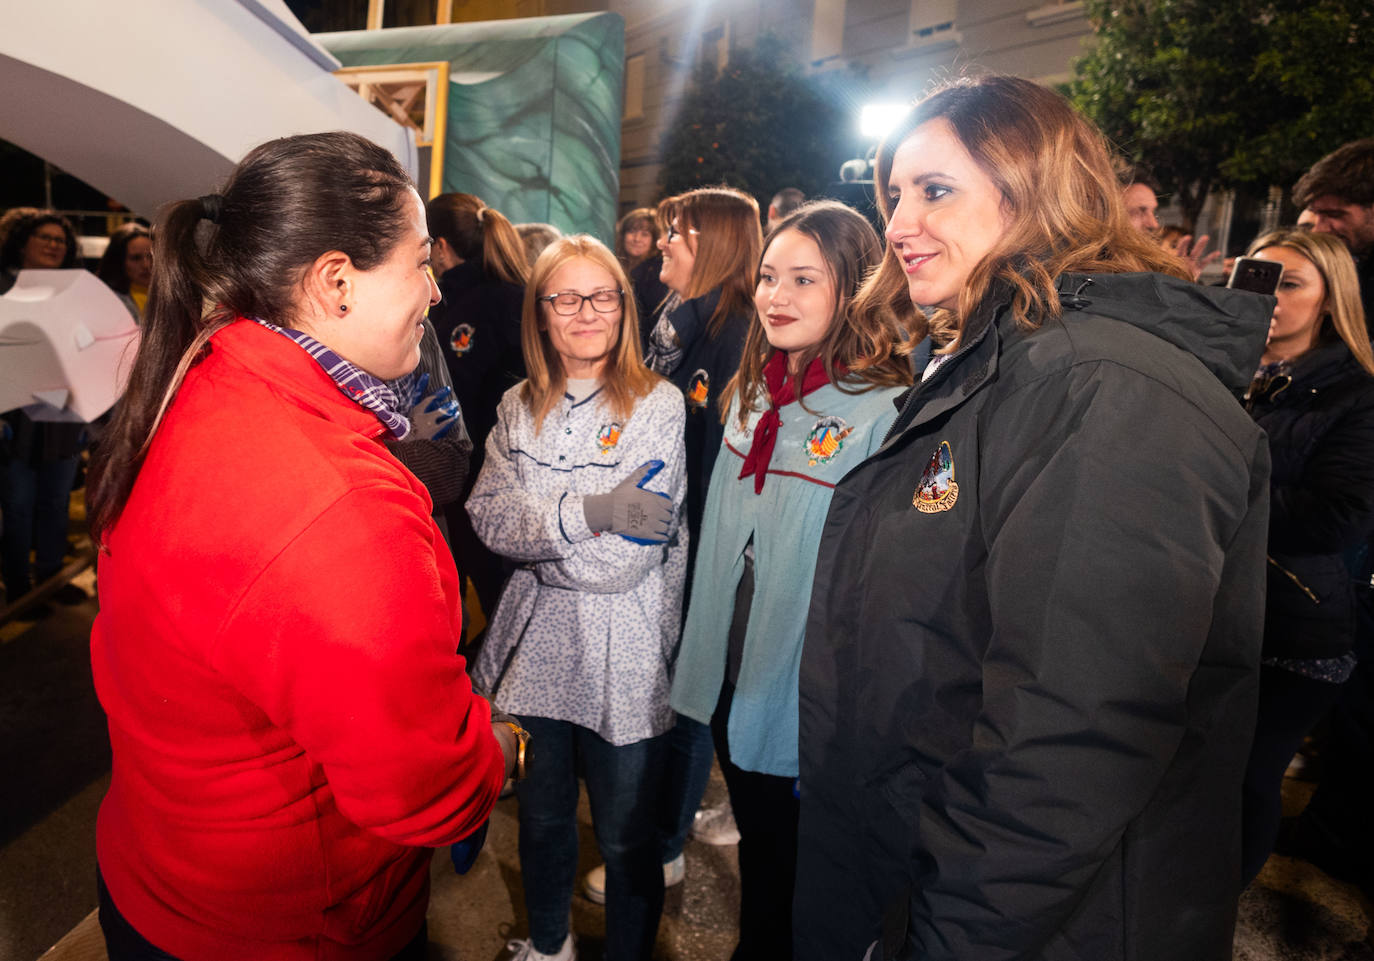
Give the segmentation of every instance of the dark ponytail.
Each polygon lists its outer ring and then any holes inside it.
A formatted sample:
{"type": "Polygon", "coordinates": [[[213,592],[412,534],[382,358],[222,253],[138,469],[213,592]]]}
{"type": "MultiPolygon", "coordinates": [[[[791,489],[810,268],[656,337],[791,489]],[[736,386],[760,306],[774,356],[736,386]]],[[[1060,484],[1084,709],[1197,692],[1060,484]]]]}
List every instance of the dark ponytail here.
{"type": "Polygon", "coordinates": [[[319,256],[334,249],[344,252],[361,271],[380,266],[405,233],[407,197],[414,185],[391,153],[356,134],[337,132],[278,139],[255,148],[238,165],[220,194],[173,204],[163,210],[157,223],[153,278],[141,327],[141,340],[128,383],[111,425],[93,455],[88,483],[91,533],[99,544],[122,511],[159,425],[189,369],[202,357],[213,333],[242,316],[291,326],[302,275],[319,256]]]}
{"type": "Polygon", "coordinates": [[[460,258],[479,263],[485,273],[502,281],[523,286],[528,282],[529,267],[521,237],[506,217],[474,195],[463,193],[446,193],[429,200],[426,211],[430,233],[436,238],[443,238],[460,258]]]}

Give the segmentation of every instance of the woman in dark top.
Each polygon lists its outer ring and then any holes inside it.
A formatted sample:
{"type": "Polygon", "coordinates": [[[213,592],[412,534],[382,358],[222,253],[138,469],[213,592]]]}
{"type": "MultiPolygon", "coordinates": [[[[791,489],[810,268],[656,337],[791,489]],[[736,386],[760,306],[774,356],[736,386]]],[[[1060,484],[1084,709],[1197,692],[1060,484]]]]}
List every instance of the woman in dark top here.
{"type": "Polygon", "coordinates": [[[750,196],[728,187],[694,189],[665,201],[668,228],[657,244],[664,257],[660,277],[673,296],[660,308],[647,350],[650,367],[670,378],[683,392],[687,402],[688,522],[693,543],[699,531],[706,490],[723,435],[718,396],[737,369],[753,314],[754,272],[763,247],[757,202],[750,196]]]}
{"type": "MultiPolygon", "coordinates": [[[[7,599],[12,602],[59,571],[66,553],[70,494],[76,477],[86,426],[81,422],[34,420],[22,408],[5,412],[0,431],[0,511],[4,529],[0,536],[0,575],[4,579],[7,599]],[[31,568],[30,551],[36,552],[31,568]]],[[[0,294],[10,289],[19,270],[72,268],[77,266],[77,239],[69,222],[55,211],[41,210],[15,218],[0,248],[0,294]]],[[[68,584],[56,596],[59,601],[75,603],[85,599],[84,593],[68,584]]]]}
{"type": "Polygon", "coordinates": [[[151,234],[147,227],[135,221],[121,226],[110,235],[109,243],[98,265],[97,276],[117,294],[136,320],[140,319],[145,307],[152,271],[152,251],[151,234]]]}
{"type": "Polygon", "coordinates": [[[1284,264],[1263,361],[1247,397],[1247,408],[1268,435],[1272,461],[1267,594],[1258,724],[1246,776],[1244,802],[1244,877],[1247,882],[1258,874],[1273,847],[1281,817],[1280,788],[1284,771],[1307,733],[1330,708],[1353,669],[1357,589],[1343,556],[1365,543],[1374,527],[1374,358],[1367,335],[1353,260],[1344,244],[1332,235],[1296,230],[1269,232],[1251,244],[1250,255],[1284,264]]]}
{"type": "MultiPolygon", "coordinates": [[[[432,258],[442,299],[428,314],[443,347],[454,390],[473,449],[464,500],[483,464],[486,438],[496,421],[496,411],[504,392],[527,376],[520,343],[520,320],[528,269],[521,239],[506,217],[471,194],[447,192],[428,201],[426,212],[434,243],[432,258]]],[[[486,617],[494,611],[504,577],[502,563],[477,539],[461,500],[448,508],[447,520],[460,573],[472,582],[486,617]]]]}

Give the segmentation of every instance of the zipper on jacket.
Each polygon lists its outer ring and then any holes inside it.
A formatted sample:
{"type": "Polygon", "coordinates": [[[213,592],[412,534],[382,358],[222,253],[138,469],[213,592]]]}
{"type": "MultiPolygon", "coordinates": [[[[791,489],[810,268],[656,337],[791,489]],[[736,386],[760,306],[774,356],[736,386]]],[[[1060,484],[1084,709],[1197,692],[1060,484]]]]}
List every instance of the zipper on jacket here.
{"type": "Polygon", "coordinates": [[[1267,561],[1292,581],[1297,587],[1303,591],[1314,604],[1320,605],[1321,602],[1310,588],[1302,582],[1299,577],[1275,561],[1271,556],[1267,556],[1267,561]]]}

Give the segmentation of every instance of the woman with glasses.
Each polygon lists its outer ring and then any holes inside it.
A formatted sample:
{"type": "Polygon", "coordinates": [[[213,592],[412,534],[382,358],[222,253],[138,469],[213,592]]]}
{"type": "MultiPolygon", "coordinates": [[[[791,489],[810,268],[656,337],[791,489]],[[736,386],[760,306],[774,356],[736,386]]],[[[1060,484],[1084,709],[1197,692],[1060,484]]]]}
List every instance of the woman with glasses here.
{"type": "Polygon", "coordinates": [[[585,777],[597,842],[606,866],[606,957],[612,961],[648,961],[664,901],[655,815],[672,712],[668,705],[669,670],[678,635],[687,546],[677,521],[685,490],[682,395],[642,364],[634,299],[626,296],[626,278],[614,254],[586,235],[558,239],[537,260],[526,292],[521,333],[528,379],[505,393],[487,443],[487,458],[467,506],[476,533],[491,550],[518,565],[503,592],[475,666],[475,682],[530,732],[533,759],[527,779],[518,781],[520,858],[531,937],[509,945],[519,961],[575,958],[569,915],[578,862],[577,811],[579,773],[585,777]]]}
{"type": "Polygon", "coordinates": [[[1362,545],[1374,530],[1374,359],[1367,335],[1354,263],[1345,245],[1332,235],[1294,229],[1266,233],[1252,244],[1248,255],[1281,263],[1283,269],[1263,360],[1247,397],[1247,409],[1268,436],[1272,464],[1268,554],[1268,580],[1258,723],[1244,785],[1244,879],[1248,882],[1260,871],[1274,844],[1281,818],[1280,790],[1283,774],[1307,733],[1333,705],[1355,665],[1354,642],[1358,591],[1344,556],[1362,545]]]}
{"type": "MultiPolygon", "coordinates": [[[[0,575],[4,580],[7,598],[10,603],[60,571],[66,553],[70,495],[77,473],[86,430],[84,423],[32,419],[22,408],[0,414],[0,514],[3,518],[3,531],[0,535],[0,575]]],[[[35,210],[14,219],[0,244],[0,294],[11,289],[20,270],[69,269],[77,266],[77,239],[69,222],[53,210],[35,210]]],[[[54,597],[63,603],[79,603],[87,597],[77,586],[65,584],[54,597]]]]}

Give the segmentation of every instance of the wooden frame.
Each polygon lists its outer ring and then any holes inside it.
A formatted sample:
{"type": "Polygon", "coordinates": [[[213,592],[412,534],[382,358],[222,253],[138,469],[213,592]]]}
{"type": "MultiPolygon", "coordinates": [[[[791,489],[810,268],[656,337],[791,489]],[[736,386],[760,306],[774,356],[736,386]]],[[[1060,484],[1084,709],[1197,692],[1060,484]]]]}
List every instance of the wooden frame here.
{"type": "Polygon", "coordinates": [[[444,149],[446,134],[449,81],[449,62],[437,61],[342,68],[334,72],[344,83],[397,122],[415,131],[417,147],[430,147],[430,162],[428,196],[432,198],[442,191],[444,149]]]}

